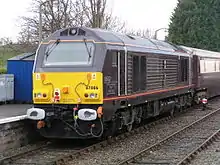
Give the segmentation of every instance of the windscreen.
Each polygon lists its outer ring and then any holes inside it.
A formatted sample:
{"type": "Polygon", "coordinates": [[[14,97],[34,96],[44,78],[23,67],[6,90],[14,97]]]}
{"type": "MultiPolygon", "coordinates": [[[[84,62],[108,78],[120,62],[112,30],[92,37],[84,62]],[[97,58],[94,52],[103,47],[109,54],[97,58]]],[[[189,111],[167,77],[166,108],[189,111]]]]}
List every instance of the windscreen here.
{"type": "Polygon", "coordinates": [[[88,65],[92,63],[93,56],[94,54],[94,44],[90,42],[58,42],[60,43],[56,44],[53,43],[49,45],[48,46],[45,52],[44,64],[45,66],[62,65],[88,65]]]}

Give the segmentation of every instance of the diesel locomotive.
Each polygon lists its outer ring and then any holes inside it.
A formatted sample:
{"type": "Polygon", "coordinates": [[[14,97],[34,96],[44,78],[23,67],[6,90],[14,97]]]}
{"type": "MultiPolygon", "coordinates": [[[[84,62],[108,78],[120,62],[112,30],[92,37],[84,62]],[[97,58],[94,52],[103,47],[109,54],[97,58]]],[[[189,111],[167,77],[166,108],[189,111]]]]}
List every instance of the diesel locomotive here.
{"type": "Polygon", "coordinates": [[[203,99],[207,99],[220,93],[218,89],[220,82],[220,57],[219,53],[207,51],[175,45],[170,43],[152,39],[143,38],[112,32],[106,30],[81,27],[72,27],[58,30],[40,44],[37,50],[33,70],[33,107],[27,110],[27,114],[28,118],[34,121],[41,135],[47,138],[60,138],[79,139],[98,138],[111,136],[122,130],[131,131],[133,126],[149,118],[157,116],[165,112],[172,114],[195,103],[199,103],[203,99]]]}

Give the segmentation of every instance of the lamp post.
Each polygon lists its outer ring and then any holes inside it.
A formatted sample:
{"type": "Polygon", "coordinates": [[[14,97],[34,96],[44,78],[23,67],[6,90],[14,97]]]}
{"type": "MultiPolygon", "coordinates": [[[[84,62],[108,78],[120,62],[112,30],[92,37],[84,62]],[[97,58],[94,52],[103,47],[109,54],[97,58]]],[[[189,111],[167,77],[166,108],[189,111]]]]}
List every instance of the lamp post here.
{"type": "Polygon", "coordinates": [[[154,39],[157,39],[157,32],[161,30],[163,30],[167,31],[169,29],[165,28],[161,28],[156,30],[154,35],[154,39]]]}
{"type": "Polygon", "coordinates": [[[47,0],[44,2],[40,3],[39,8],[39,45],[41,43],[42,39],[42,6],[51,1],[52,3],[52,5],[55,0],[47,0]]]}

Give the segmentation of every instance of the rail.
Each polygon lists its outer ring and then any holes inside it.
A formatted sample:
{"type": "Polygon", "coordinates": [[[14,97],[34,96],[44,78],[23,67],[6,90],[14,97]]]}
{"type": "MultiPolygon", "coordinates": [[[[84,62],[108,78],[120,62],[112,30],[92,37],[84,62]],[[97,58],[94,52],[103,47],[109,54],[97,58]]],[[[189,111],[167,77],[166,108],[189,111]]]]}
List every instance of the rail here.
{"type": "Polygon", "coordinates": [[[220,137],[220,129],[218,130],[214,133],[203,143],[189,154],[176,165],[186,165],[190,163],[193,158],[195,158],[196,155],[198,155],[198,153],[205,149],[210,145],[217,139],[220,137]]]}
{"type": "MultiPolygon", "coordinates": [[[[218,109],[210,113],[199,119],[187,126],[186,126],[183,128],[179,130],[165,138],[158,142],[150,146],[136,154],[132,156],[125,160],[121,161],[118,165],[126,165],[131,164],[137,160],[137,159],[141,158],[148,152],[158,147],[166,142],[171,139],[178,135],[184,131],[185,131],[197,124],[198,124],[204,120],[214,115],[220,111],[220,108],[218,108],[218,109]]],[[[185,162],[185,159],[188,160],[188,157],[186,157],[182,162],[185,162]]],[[[181,163],[179,164],[183,165],[181,163]]]]}

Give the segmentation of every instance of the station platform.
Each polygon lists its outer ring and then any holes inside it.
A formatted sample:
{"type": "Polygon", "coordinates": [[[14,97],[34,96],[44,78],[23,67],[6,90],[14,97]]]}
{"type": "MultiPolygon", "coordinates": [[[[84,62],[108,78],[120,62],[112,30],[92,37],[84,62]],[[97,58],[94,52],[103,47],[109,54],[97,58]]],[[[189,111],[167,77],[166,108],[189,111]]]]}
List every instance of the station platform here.
{"type": "Polygon", "coordinates": [[[3,124],[12,122],[26,119],[26,113],[27,109],[31,108],[33,106],[30,104],[2,104],[4,105],[0,105],[0,124],[3,124]]]}

